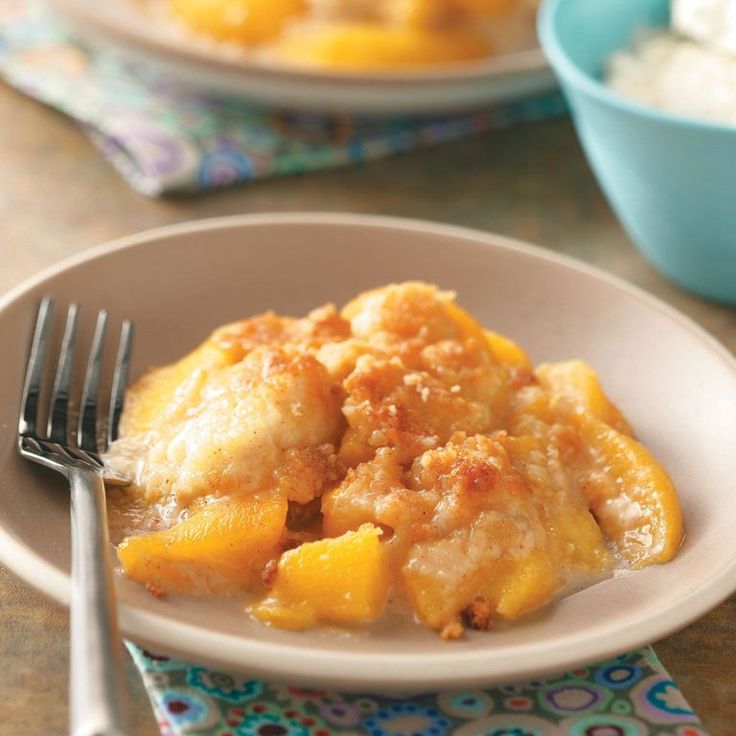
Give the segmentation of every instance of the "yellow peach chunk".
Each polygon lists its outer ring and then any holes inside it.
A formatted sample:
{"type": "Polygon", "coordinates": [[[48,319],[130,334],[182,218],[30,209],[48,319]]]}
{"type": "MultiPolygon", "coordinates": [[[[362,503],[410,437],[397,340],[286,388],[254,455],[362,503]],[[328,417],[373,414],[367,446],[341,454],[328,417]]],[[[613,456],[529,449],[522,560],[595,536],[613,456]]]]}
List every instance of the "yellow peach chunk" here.
{"type": "Polygon", "coordinates": [[[553,395],[559,395],[568,400],[577,408],[608,424],[623,434],[632,435],[632,429],[621,412],[605,395],[596,371],[586,363],[580,360],[571,360],[562,362],[542,364],[535,370],[541,385],[551,391],[553,395]]]}
{"type": "Polygon", "coordinates": [[[590,446],[595,465],[605,470],[588,473],[581,481],[581,486],[590,507],[605,535],[613,541],[623,556],[635,567],[668,561],[675,555],[683,536],[682,514],[676,491],[668,474],[648,450],[635,440],[597,419],[580,418],[581,435],[590,446]]]}
{"type": "Polygon", "coordinates": [[[473,339],[479,344],[488,348],[497,361],[506,365],[511,368],[522,369],[530,372],[532,368],[531,361],[521,347],[510,339],[496,332],[484,329],[469,313],[453,302],[449,302],[446,306],[448,312],[461,328],[465,339],[473,339]]]}
{"type": "Polygon", "coordinates": [[[485,347],[488,345],[483,327],[465,310],[456,303],[449,300],[445,306],[446,311],[455,322],[461,330],[462,336],[465,340],[475,340],[477,344],[485,347]]]}
{"type": "Polygon", "coordinates": [[[523,349],[513,341],[507,337],[496,332],[485,330],[485,338],[491,350],[498,361],[510,367],[526,371],[532,371],[532,364],[529,358],[523,349]]]}
{"type": "Polygon", "coordinates": [[[551,545],[554,549],[556,557],[568,567],[580,570],[601,571],[611,564],[612,558],[603,534],[594,517],[587,508],[570,504],[563,507],[548,506],[546,516],[549,526],[548,531],[551,545]]]}
{"type": "Polygon", "coordinates": [[[261,584],[261,573],[267,562],[279,554],[287,510],[287,501],[278,494],[262,494],[240,498],[230,498],[211,502],[171,528],[146,535],[127,537],[117,548],[118,557],[127,576],[137,582],[153,584],[167,592],[193,595],[216,594],[226,595],[258,588],[261,584]]]}
{"type": "Polygon", "coordinates": [[[221,40],[230,41],[250,46],[267,42],[280,34],[289,21],[302,15],[307,8],[306,0],[171,0],[171,7],[175,14],[196,31],[221,40]]]}
{"type": "Polygon", "coordinates": [[[348,532],[337,538],[328,538],[304,544],[283,554],[279,562],[275,583],[269,596],[252,609],[252,613],[262,621],[282,628],[303,629],[320,624],[359,624],[373,620],[380,615],[385,605],[390,589],[390,574],[388,556],[380,540],[381,530],[369,524],[364,524],[356,531],[348,532]]]}
{"type": "Polygon", "coordinates": [[[520,562],[504,576],[500,576],[493,580],[489,580],[484,593],[486,597],[496,601],[496,611],[502,617],[508,620],[512,620],[549,602],[559,585],[559,578],[552,560],[545,554],[535,553],[520,562]]]}
{"type": "Polygon", "coordinates": [[[272,47],[273,57],[288,63],[327,68],[354,70],[389,69],[466,61],[487,56],[490,50],[487,41],[470,31],[452,30],[424,30],[408,26],[385,26],[375,23],[336,23],[323,26],[308,26],[282,36],[272,47]]]}

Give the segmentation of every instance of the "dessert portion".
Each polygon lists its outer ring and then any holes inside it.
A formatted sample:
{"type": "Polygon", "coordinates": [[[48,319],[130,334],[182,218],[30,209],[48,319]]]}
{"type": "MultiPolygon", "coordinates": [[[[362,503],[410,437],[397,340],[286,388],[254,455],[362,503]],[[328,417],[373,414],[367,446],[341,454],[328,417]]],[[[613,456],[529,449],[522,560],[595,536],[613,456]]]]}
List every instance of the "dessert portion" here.
{"type": "Polygon", "coordinates": [[[165,0],[172,20],[198,35],[242,49],[256,57],[290,65],[347,70],[386,70],[470,61],[494,54],[534,47],[534,22],[537,0],[357,0],[165,0]]]}
{"type": "Polygon", "coordinates": [[[217,329],[202,345],[173,365],[151,370],[129,390],[119,438],[111,447],[105,461],[134,478],[133,486],[112,500],[111,517],[122,538],[116,550],[125,574],[157,594],[247,596],[249,613],[267,624],[294,630],[323,625],[356,626],[379,620],[389,603],[449,639],[460,636],[465,627],[484,630],[540,608],[568,590],[599,580],[619,568],[636,569],[672,558],[682,538],[682,518],[676,492],[665,470],[635,438],[625,418],[604,393],[593,368],[578,360],[533,366],[521,347],[505,337],[487,330],[457,305],[452,294],[425,283],[406,282],[363,293],[339,311],[329,304],[300,319],[267,312],[217,329]]]}

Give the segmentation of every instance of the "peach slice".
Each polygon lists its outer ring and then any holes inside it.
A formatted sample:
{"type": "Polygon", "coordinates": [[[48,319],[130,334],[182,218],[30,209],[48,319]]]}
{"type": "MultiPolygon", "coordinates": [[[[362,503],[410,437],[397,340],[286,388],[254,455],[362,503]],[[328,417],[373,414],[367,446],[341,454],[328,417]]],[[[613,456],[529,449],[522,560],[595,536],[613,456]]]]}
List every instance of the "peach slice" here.
{"type": "Polygon", "coordinates": [[[459,327],[464,339],[473,339],[480,345],[486,345],[486,337],[484,329],[477,320],[455,302],[448,301],[445,306],[446,311],[459,327]]]}
{"type": "Polygon", "coordinates": [[[532,366],[531,361],[523,349],[517,344],[506,336],[500,334],[489,330],[485,330],[485,336],[486,340],[497,360],[501,363],[510,367],[526,371],[532,371],[532,366]]]}
{"type": "Polygon", "coordinates": [[[591,509],[605,535],[613,541],[623,556],[636,568],[650,564],[667,562],[675,555],[683,536],[682,513],[675,488],[668,474],[648,450],[635,440],[596,418],[580,418],[581,434],[590,447],[596,469],[581,477],[581,487],[591,509]]]}
{"type": "Polygon", "coordinates": [[[287,513],[287,500],[278,494],[262,494],[248,497],[222,499],[210,503],[169,529],[144,535],[128,537],[118,546],[117,553],[126,575],[137,582],[153,584],[167,592],[194,595],[214,594],[227,595],[257,588],[261,585],[261,574],[266,563],[278,555],[287,513]]]}
{"type": "Polygon", "coordinates": [[[549,602],[559,585],[559,579],[552,560],[546,555],[538,553],[529,556],[504,575],[500,575],[494,580],[489,580],[486,586],[485,596],[496,602],[496,610],[503,619],[512,620],[527,612],[534,610],[549,602]]]}
{"type": "Polygon", "coordinates": [[[289,21],[303,14],[308,6],[305,0],[171,0],[171,8],[178,16],[195,30],[222,40],[249,45],[256,45],[270,40],[278,35],[289,21]]]}
{"type": "Polygon", "coordinates": [[[328,538],[304,544],[283,554],[278,565],[275,583],[269,596],[252,608],[252,613],[261,620],[281,628],[304,629],[320,624],[357,624],[370,621],[378,617],[384,608],[390,589],[390,574],[388,556],[380,540],[381,530],[369,524],[364,524],[356,531],[347,532],[338,538],[328,538]]]}
{"type": "Polygon", "coordinates": [[[454,302],[449,302],[446,307],[448,312],[459,326],[465,339],[475,339],[479,345],[485,345],[499,362],[513,368],[531,371],[532,363],[521,347],[507,337],[496,332],[484,329],[469,313],[454,302]]]}
{"type": "Polygon", "coordinates": [[[559,395],[570,401],[575,407],[608,424],[623,434],[629,435],[633,434],[630,426],[620,411],[605,395],[596,371],[585,362],[578,360],[571,360],[562,362],[540,364],[535,371],[541,384],[555,395],[559,395]]]}

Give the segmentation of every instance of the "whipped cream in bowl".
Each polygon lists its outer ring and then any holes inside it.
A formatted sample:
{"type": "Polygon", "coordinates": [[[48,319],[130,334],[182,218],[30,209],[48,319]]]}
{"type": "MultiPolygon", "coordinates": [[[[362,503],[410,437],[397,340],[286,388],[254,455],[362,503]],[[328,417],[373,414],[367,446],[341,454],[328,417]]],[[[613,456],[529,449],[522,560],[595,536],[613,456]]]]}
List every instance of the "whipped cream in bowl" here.
{"type": "Polygon", "coordinates": [[[736,0],[672,0],[670,27],[655,30],[639,29],[632,46],[613,54],[608,61],[605,80],[608,87],[624,97],[669,113],[727,125],[736,125],[736,0]]]}
{"type": "Polygon", "coordinates": [[[709,46],[720,51],[736,55],[736,0],[673,0],[671,10],[671,22],[673,30],[697,43],[709,46]]]}

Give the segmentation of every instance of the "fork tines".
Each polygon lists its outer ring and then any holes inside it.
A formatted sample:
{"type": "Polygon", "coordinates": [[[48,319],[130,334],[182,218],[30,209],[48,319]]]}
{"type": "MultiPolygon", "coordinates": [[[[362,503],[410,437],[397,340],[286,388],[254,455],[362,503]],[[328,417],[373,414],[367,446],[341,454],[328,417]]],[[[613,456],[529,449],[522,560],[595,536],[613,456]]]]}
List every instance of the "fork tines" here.
{"type": "Polygon", "coordinates": [[[116,438],[127,380],[132,349],[133,325],[128,319],[123,321],[114,371],[105,438],[98,442],[98,398],[105,334],[108,318],[107,311],[99,310],[91,350],[88,358],[79,411],[75,441],[70,441],[69,432],[71,405],[70,398],[79,314],[78,304],[72,304],[68,307],[65,326],[49,405],[48,422],[45,436],[38,430],[38,420],[43,370],[50,337],[54,306],[54,299],[46,296],[40,304],[26,372],[19,425],[19,436],[36,440],[52,442],[65,448],[77,448],[94,456],[106,449],[108,444],[116,438]]]}

